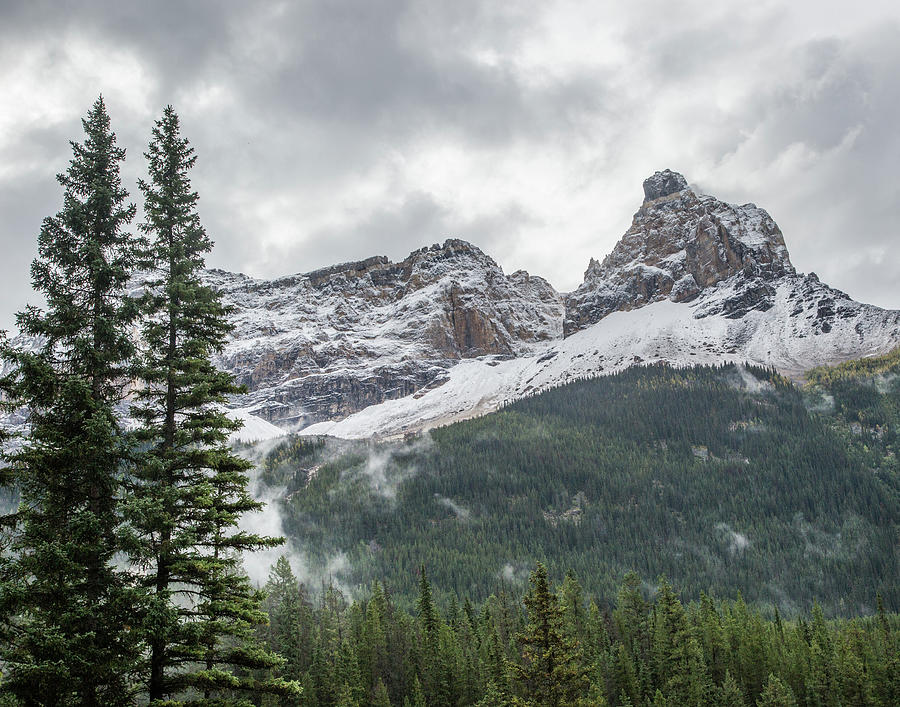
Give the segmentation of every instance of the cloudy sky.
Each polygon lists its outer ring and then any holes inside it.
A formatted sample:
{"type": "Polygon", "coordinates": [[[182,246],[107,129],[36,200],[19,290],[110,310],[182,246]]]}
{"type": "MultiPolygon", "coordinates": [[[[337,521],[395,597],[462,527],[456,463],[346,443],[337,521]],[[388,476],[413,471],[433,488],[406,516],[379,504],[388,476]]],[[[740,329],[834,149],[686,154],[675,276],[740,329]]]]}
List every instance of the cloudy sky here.
{"type": "Polygon", "coordinates": [[[560,291],[577,287],[590,257],[603,257],[627,228],[642,198],[641,181],[658,168],[680,170],[698,190],[730,201],[763,205],[781,226],[795,265],[863,301],[900,309],[900,2],[869,0],[640,1],[333,0],[251,3],[240,0],[58,2],[49,0],[0,0],[0,328],[11,328],[14,312],[32,300],[28,271],[41,221],[61,207],[61,190],[53,178],[70,160],[69,139],[81,140],[81,118],[102,91],[121,145],[129,149],[123,175],[135,194],[152,121],[172,102],[199,157],[193,181],[201,197],[200,216],[217,245],[209,264],[262,277],[284,275],[381,253],[398,260],[414,249],[453,236],[468,239],[493,256],[507,272],[522,268],[547,277],[560,291]]]}

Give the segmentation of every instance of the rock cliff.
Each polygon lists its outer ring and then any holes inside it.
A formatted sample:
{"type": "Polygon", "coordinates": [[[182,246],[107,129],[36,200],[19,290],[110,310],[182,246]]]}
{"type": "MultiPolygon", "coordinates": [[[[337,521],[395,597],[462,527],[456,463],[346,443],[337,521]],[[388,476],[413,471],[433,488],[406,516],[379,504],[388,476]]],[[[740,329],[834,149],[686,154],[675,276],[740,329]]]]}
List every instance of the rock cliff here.
{"type": "Polygon", "coordinates": [[[768,213],[754,204],[734,205],[694,191],[682,175],[665,169],[644,180],[644,199],[625,235],[602,261],[590,260],[582,285],[570,294],[557,293],[544,279],[520,271],[508,275],[477,247],[456,238],[414,252],[397,264],[381,256],[266,282],[217,270],[208,276],[235,308],[235,335],[218,361],[251,390],[234,405],[285,428],[303,428],[353,436],[406,431],[491,410],[503,402],[576,377],[611,371],[641,362],[666,361],[681,364],[735,360],[774,365],[793,375],[811,366],[884,351],[900,344],[900,314],[857,303],[811,276],[798,275],[790,261],[782,232],[768,213]]]}
{"type": "Polygon", "coordinates": [[[252,391],[235,402],[265,419],[284,426],[301,425],[342,416],[383,401],[412,394],[445,381],[448,368],[461,359],[483,356],[515,357],[537,342],[557,339],[562,335],[563,305],[561,296],[544,280],[521,271],[508,275],[478,248],[462,240],[453,239],[414,252],[398,264],[379,256],[272,281],[261,281],[221,271],[210,271],[209,278],[235,309],[235,335],[218,361],[252,391]]]}
{"type": "Polygon", "coordinates": [[[703,291],[735,276],[742,281],[732,298],[719,301],[719,311],[704,310],[705,314],[720,313],[730,317],[739,317],[753,310],[765,310],[772,306],[774,294],[772,283],[782,276],[794,273],[781,231],[766,211],[751,204],[739,206],[724,203],[711,196],[698,196],[680,174],[666,170],[655,174],[644,181],[645,200],[633,219],[632,225],[612,251],[601,263],[591,259],[582,285],[566,298],[566,318],[564,330],[566,335],[595,323],[613,311],[629,310],[663,299],[688,303],[703,291]]]}

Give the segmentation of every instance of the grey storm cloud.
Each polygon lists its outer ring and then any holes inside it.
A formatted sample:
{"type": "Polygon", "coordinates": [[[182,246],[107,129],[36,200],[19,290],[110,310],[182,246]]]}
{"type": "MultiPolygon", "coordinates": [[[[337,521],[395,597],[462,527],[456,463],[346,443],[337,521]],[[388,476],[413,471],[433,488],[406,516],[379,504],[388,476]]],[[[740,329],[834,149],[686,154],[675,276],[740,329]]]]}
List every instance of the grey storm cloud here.
{"type": "Polygon", "coordinates": [[[34,0],[0,3],[0,77],[8,103],[0,115],[0,278],[0,328],[12,327],[13,313],[33,298],[27,270],[42,218],[59,210],[61,193],[54,177],[70,160],[69,139],[81,140],[80,118],[100,92],[105,95],[120,144],[129,148],[123,178],[134,187],[152,122],[167,102],[174,104],[199,158],[193,181],[201,196],[200,215],[217,244],[209,265],[259,276],[279,276],[380,253],[399,260],[410,251],[451,236],[469,239],[509,269],[526,268],[565,290],[577,286],[588,259],[605,255],[625,230],[641,198],[640,181],[658,168],[678,169],[699,189],[736,202],[752,201],[766,207],[783,228],[795,265],[865,301],[900,308],[900,249],[896,249],[900,138],[895,128],[900,107],[900,13],[889,4],[765,3],[640,2],[624,5],[563,0],[492,3],[481,0],[314,0],[250,4],[236,0],[64,3],[34,0]]]}
{"type": "MultiPolygon", "coordinates": [[[[375,244],[391,241],[394,249],[399,253],[405,254],[429,244],[422,241],[423,234],[433,234],[436,240],[462,235],[494,257],[499,257],[506,238],[515,238],[523,226],[532,222],[534,217],[530,215],[518,204],[500,206],[496,212],[481,214],[470,220],[462,220],[451,210],[437,202],[430,194],[419,192],[413,192],[406,195],[398,206],[362,213],[359,221],[341,226],[338,232],[328,227],[309,235],[309,242],[317,244],[317,260],[325,264],[339,263],[344,258],[348,248],[360,258],[378,253],[366,251],[375,244]]],[[[301,253],[310,247],[308,241],[298,244],[278,247],[272,258],[287,262],[301,262],[301,253]]]]}

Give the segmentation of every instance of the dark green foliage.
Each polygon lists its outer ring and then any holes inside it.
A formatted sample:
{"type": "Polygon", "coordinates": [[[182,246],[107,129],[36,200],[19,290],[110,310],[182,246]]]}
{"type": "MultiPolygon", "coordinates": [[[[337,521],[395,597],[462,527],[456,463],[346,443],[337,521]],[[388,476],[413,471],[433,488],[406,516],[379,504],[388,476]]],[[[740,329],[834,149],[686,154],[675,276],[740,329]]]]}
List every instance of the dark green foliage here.
{"type": "MultiPolygon", "coordinates": [[[[494,595],[468,620],[455,620],[459,610],[427,609],[430,583],[420,575],[420,602],[412,615],[397,609],[379,582],[374,584],[368,598],[348,605],[331,589],[318,606],[307,609],[309,651],[316,657],[295,672],[284,668],[284,675],[316,687],[305,692],[302,704],[320,707],[385,703],[414,706],[449,704],[464,706],[624,705],[729,707],[802,704],[897,705],[893,669],[900,644],[900,615],[882,613],[870,618],[826,621],[819,610],[797,621],[768,620],[740,600],[681,603],[675,590],[662,578],[652,599],[642,595],[631,575],[621,587],[615,617],[605,617],[583,600],[576,602],[587,617],[584,644],[567,637],[565,597],[575,596],[576,575],[569,573],[555,592],[545,569],[539,565],[531,576],[529,588],[520,604],[494,595]],[[812,649],[813,645],[828,646],[830,690],[819,696],[809,687],[821,679],[812,649]],[[432,613],[440,635],[439,645],[431,658],[424,618],[432,613]],[[450,684],[428,678],[444,670],[450,674],[450,684]],[[519,639],[502,640],[515,632],[519,639]],[[718,634],[709,639],[714,626],[718,634]]],[[[286,568],[281,562],[269,584],[272,617],[283,615],[275,596],[296,607],[293,595],[278,590],[286,568]]],[[[273,632],[274,648],[283,639],[273,632]]]]}
{"type": "Polygon", "coordinates": [[[542,707],[561,707],[574,704],[585,691],[587,683],[584,669],[580,666],[578,645],[574,638],[564,635],[563,622],[563,611],[556,596],[551,591],[545,567],[539,563],[530,578],[530,588],[523,601],[528,613],[528,623],[517,638],[522,647],[522,661],[513,665],[513,673],[521,683],[526,700],[542,707]]]}
{"type": "Polygon", "coordinates": [[[28,433],[21,446],[6,457],[21,499],[0,576],[0,610],[6,629],[0,643],[0,659],[4,665],[2,688],[27,704],[129,704],[137,658],[137,633],[129,629],[137,601],[128,575],[114,563],[121,519],[120,482],[130,451],[114,407],[124,399],[127,365],[135,352],[128,332],[136,310],[126,295],[125,286],[135,264],[134,240],[125,229],[135,214],[118,175],[125,151],[118,147],[101,97],[84,119],[85,143],[71,143],[74,155],[67,172],[57,177],[65,190],[62,211],[44,220],[38,241],[39,255],[31,266],[33,287],[46,297],[46,310],[31,306],[18,316],[19,329],[40,344],[33,350],[4,347],[2,355],[13,371],[3,382],[6,409],[28,408],[28,433]]]}
{"type": "Polygon", "coordinates": [[[309,669],[312,661],[313,632],[312,619],[312,606],[304,588],[297,580],[286,557],[282,555],[272,569],[265,590],[266,596],[265,605],[269,619],[266,635],[267,644],[284,659],[284,664],[280,669],[280,673],[298,675],[309,669]]]}
{"type": "Polygon", "coordinates": [[[873,593],[880,590],[889,609],[900,608],[900,566],[896,549],[900,492],[897,446],[900,423],[900,377],[874,386],[861,381],[832,391],[836,410],[826,408],[820,393],[801,391],[770,370],[730,366],[683,369],[663,367],[633,368],[614,376],[577,382],[513,404],[494,414],[438,429],[408,444],[355,445],[328,440],[285,443],[269,468],[273,484],[288,486],[289,498],[283,504],[285,532],[324,567],[332,554],[343,551],[354,569],[342,581],[359,588],[383,575],[400,603],[410,607],[417,592],[417,562],[425,560],[436,586],[477,600],[524,582],[529,565],[540,559],[557,576],[573,567],[589,594],[613,597],[619,576],[632,569],[646,581],[665,573],[689,597],[743,593],[749,603],[779,608],[787,617],[808,609],[817,597],[827,615],[848,615],[872,609],[873,593]]]}
{"type": "Polygon", "coordinates": [[[797,703],[792,692],[789,687],[785,686],[782,681],[773,675],[770,675],[765,688],[760,698],[756,703],[758,707],[796,707],[797,703]]]}
{"type": "Polygon", "coordinates": [[[900,348],[897,348],[887,354],[880,356],[852,360],[833,366],[822,366],[809,370],[805,375],[808,384],[813,387],[831,388],[837,381],[848,381],[857,382],[891,373],[896,373],[900,367],[900,348]]]}
{"type": "Polygon", "coordinates": [[[144,444],[130,488],[129,517],[135,534],[129,552],[146,572],[143,584],[151,599],[145,629],[150,649],[149,698],[156,701],[196,690],[204,695],[207,704],[229,703],[231,693],[241,690],[295,693],[295,686],[278,680],[259,680],[247,671],[274,668],[281,660],[258,645],[253,627],[267,621],[259,606],[263,596],[251,587],[241,566],[241,553],[282,542],[236,529],[240,517],[263,506],[248,494],[246,473],[253,465],[232,452],[227,437],[241,425],[227,418],[222,408],[229,395],[240,391],[229,375],[214,368],[210,357],[221,350],[230,329],[219,295],[201,280],[205,254],[212,246],[196,214],[197,194],[190,186],[189,171],[197,160],[187,140],[181,137],[178,116],[170,105],[155,125],[147,154],[150,182],[139,182],[145,199],[145,221],[140,228],[147,238],[142,266],[150,273],[142,302],[144,349],[138,365],[138,379],[143,383],[131,412],[141,424],[136,437],[144,444]]]}
{"type": "Polygon", "coordinates": [[[738,685],[730,673],[727,673],[725,679],[717,691],[717,695],[714,702],[721,707],[747,707],[743,695],[738,685]]]}

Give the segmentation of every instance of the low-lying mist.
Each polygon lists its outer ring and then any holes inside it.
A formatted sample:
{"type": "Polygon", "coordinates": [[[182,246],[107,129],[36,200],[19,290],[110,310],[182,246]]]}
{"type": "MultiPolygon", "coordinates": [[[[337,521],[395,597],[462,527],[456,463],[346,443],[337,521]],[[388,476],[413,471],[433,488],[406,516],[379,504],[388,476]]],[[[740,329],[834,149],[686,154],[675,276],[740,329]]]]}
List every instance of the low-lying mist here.
{"type": "MultiPolygon", "coordinates": [[[[282,546],[244,554],[244,568],[255,585],[264,585],[274,564],[282,554],[287,557],[296,576],[313,593],[327,587],[336,587],[349,597],[353,595],[350,560],[344,550],[319,547],[304,547],[286,536],[284,518],[285,504],[291,494],[307,484],[322,467],[348,457],[357,457],[361,460],[340,471],[340,486],[362,484],[370,494],[391,504],[396,503],[398,490],[402,484],[420,473],[415,458],[432,450],[435,446],[429,434],[425,434],[403,442],[351,442],[330,438],[316,438],[309,443],[318,445],[317,450],[301,463],[277,465],[277,473],[271,475],[264,467],[268,456],[296,438],[284,437],[242,445],[238,452],[256,465],[250,473],[249,487],[254,498],[265,505],[259,512],[244,514],[240,525],[243,530],[269,536],[287,538],[282,546]]],[[[435,500],[464,521],[470,516],[470,511],[451,499],[440,497],[435,500]]]]}

